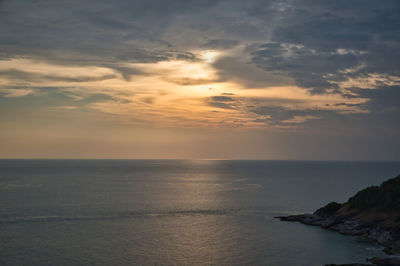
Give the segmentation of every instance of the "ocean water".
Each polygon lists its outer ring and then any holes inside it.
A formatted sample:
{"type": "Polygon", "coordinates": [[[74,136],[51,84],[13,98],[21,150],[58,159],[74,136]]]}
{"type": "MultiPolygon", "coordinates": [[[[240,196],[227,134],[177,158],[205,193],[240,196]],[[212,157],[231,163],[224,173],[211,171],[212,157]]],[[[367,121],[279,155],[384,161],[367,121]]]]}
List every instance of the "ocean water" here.
{"type": "Polygon", "coordinates": [[[0,160],[0,265],[280,265],[322,265],[326,263],[347,263],[362,262],[368,257],[382,254],[382,248],[368,241],[306,225],[279,221],[273,216],[297,213],[310,212],[331,201],[343,201],[364,187],[377,184],[400,173],[400,162],[312,162],[278,161],[149,160],[0,160]]]}

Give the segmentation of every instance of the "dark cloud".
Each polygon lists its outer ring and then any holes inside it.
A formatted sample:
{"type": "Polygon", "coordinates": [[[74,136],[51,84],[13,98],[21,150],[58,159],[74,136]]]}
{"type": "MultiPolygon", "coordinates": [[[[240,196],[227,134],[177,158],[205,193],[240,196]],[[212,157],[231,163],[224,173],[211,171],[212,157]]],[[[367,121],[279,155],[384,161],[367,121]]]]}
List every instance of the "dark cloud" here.
{"type": "Polygon", "coordinates": [[[208,104],[211,106],[224,109],[235,109],[235,106],[231,104],[222,102],[214,101],[210,101],[208,104]]]}
{"type": "Polygon", "coordinates": [[[112,68],[120,73],[124,79],[124,80],[129,81],[131,81],[132,77],[135,76],[141,75],[145,75],[148,73],[143,72],[143,71],[136,68],[131,67],[127,67],[117,66],[111,65],[110,68],[112,68]]]}
{"type": "Polygon", "coordinates": [[[187,52],[182,52],[184,53],[180,53],[175,56],[175,57],[177,60],[192,61],[197,61],[198,59],[193,53],[187,52]]]}
{"type": "MultiPolygon", "coordinates": [[[[223,55],[212,64],[218,74],[219,80],[180,78],[172,78],[167,81],[181,85],[198,85],[221,81],[233,81],[247,88],[264,88],[270,86],[290,86],[295,84],[308,89],[313,93],[340,93],[345,99],[364,98],[370,100],[359,107],[370,113],[342,115],[334,111],[308,110],[292,110],[274,106],[284,103],[273,99],[252,99],[245,107],[255,114],[266,116],[265,123],[277,125],[296,116],[312,116],[325,118],[306,122],[322,132],[356,127],[360,130],[374,132],[376,124],[393,132],[398,130],[400,91],[396,78],[400,78],[400,2],[396,0],[339,0],[331,1],[309,0],[250,0],[246,1],[230,0],[170,0],[127,1],[82,0],[78,3],[65,0],[51,1],[8,0],[0,2],[0,59],[27,58],[42,60],[55,64],[84,66],[95,65],[113,69],[127,81],[134,81],[135,76],[148,74],[139,69],[126,66],[125,62],[151,63],[167,60],[180,60],[193,61],[200,60],[190,51],[209,49],[235,49],[235,54],[223,55]],[[355,85],[342,91],[339,83],[348,79],[369,78],[371,73],[379,74],[390,82],[376,82],[377,89],[359,88],[355,85]]],[[[80,82],[113,78],[113,74],[93,78],[88,72],[77,77],[67,74],[58,76],[40,75],[20,70],[9,69],[1,71],[0,75],[11,79],[30,81],[43,80],[80,82]]],[[[227,109],[244,108],[244,101],[235,95],[225,94],[204,99],[211,106],[227,109]]],[[[354,107],[344,101],[336,106],[354,107]]],[[[63,100],[60,104],[71,104],[59,95],[63,100]]],[[[22,98],[37,97],[30,95],[22,98]]]]}
{"type": "Polygon", "coordinates": [[[213,96],[206,99],[207,104],[208,104],[211,106],[224,109],[236,109],[239,105],[239,101],[236,99],[230,96],[227,96],[223,94],[224,95],[218,96],[213,96]]]}
{"type": "Polygon", "coordinates": [[[366,104],[368,109],[375,113],[392,113],[396,115],[400,118],[400,86],[382,86],[376,89],[363,89],[353,88],[352,91],[365,98],[370,99],[366,104]]]}
{"type": "Polygon", "coordinates": [[[262,9],[258,4],[248,11],[250,15],[261,19],[275,11],[280,13],[281,19],[276,23],[269,42],[261,45],[256,51],[252,51],[252,62],[258,66],[268,71],[282,71],[293,77],[298,85],[310,89],[314,92],[318,93],[335,88],[331,81],[339,81],[371,73],[378,73],[394,75],[399,75],[400,48],[400,3],[396,1],[385,1],[379,5],[376,1],[324,1],[301,0],[297,1],[273,1],[262,9]],[[358,68],[357,70],[347,74],[342,71],[350,68],[358,68]]]}
{"type": "Polygon", "coordinates": [[[233,40],[217,39],[213,39],[204,44],[203,47],[214,49],[230,49],[240,44],[241,43],[237,40],[233,40]]]}
{"type": "MultiPolygon", "coordinates": [[[[356,104],[344,103],[336,103],[338,104],[334,104],[334,106],[344,106],[349,107],[360,106],[360,104],[356,104]]],[[[329,105],[330,104],[326,105],[329,106],[329,105]]]]}
{"type": "Polygon", "coordinates": [[[116,2],[87,0],[83,0],[73,4],[67,0],[51,1],[40,0],[36,1],[10,1],[5,1],[0,7],[0,34],[2,38],[0,42],[0,58],[8,58],[18,56],[38,57],[44,60],[54,61],[60,63],[93,64],[97,65],[118,61],[143,62],[155,62],[175,58],[176,51],[169,42],[163,40],[162,35],[170,20],[177,14],[185,14],[202,10],[214,6],[218,1],[181,0],[163,1],[156,0],[144,1],[120,1],[116,2]]]}
{"type": "Polygon", "coordinates": [[[322,113],[319,111],[314,111],[294,110],[286,109],[286,108],[278,106],[262,106],[252,109],[250,109],[250,111],[259,115],[268,116],[264,119],[259,119],[256,121],[260,122],[264,122],[270,125],[282,125],[285,121],[293,118],[296,116],[319,115],[322,113]]]}
{"type": "Polygon", "coordinates": [[[359,65],[360,61],[358,57],[352,53],[346,53],[344,54],[310,50],[304,47],[291,47],[285,46],[279,43],[269,43],[260,46],[259,50],[252,53],[254,63],[268,71],[281,71],[286,73],[293,78],[299,86],[312,89],[313,92],[322,92],[337,87],[330,82],[341,80],[344,76],[338,71],[346,69],[353,68],[359,65]],[[330,74],[337,74],[328,76],[330,74]]]}
{"type": "Polygon", "coordinates": [[[227,56],[219,59],[212,65],[218,70],[218,75],[221,81],[229,81],[233,80],[243,85],[247,88],[260,88],[269,86],[290,85],[293,83],[292,79],[285,76],[275,71],[266,71],[251,64],[239,57],[227,56]]]}
{"type": "Polygon", "coordinates": [[[215,96],[211,97],[212,102],[213,101],[224,102],[232,102],[235,100],[231,97],[225,96],[215,96]]]}
{"type": "Polygon", "coordinates": [[[143,102],[149,104],[153,104],[155,100],[155,98],[153,97],[146,97],[142,99],[143,102]]]}
{"type": "MultiPolygon", "coordinates": [[[[85,95],[87,96],[80,98],[82,99],[74,99],[74,101],[70,103],[73,104],[77,104],[81,106],[84,106],[91,103],[100,102],[116,99],[111,96],[106,94],[98,93],[94,93],[96,94],[85,95]]],[[[71,93],[67,93],[60,91],[62,92],[54,92],[52,93],[58,94],[58,93],[62,94],[66,94],[70,99],[71,93]]]]}

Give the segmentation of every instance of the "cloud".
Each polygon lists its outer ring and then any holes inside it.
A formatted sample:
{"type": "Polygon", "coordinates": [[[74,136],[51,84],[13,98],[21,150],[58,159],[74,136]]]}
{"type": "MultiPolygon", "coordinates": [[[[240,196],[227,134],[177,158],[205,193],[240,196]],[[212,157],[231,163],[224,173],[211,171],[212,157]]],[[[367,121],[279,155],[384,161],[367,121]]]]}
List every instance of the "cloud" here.
{"type": "Polygon", "coordinates": [[[210,125],[249,126],[251,121],[266,121],[263,126],[321,123],[325,119],[334,121],[337,117],[358,115],[368,117],[381,110],[398,110],[396,90],[399,84],[400,41],[399,22],[400,2],[389,0],[379,4],[369,0],[357,1],[277,0],[222,1],[178,0],[120,1],[113,3],[106,1],[83,0],[71,6],[70,1],[9,1],[0,4],[0,70],[2,95],[7,98],[39,93],[56,96],[63,99],[59,106],[74,106],[74,101],[103,112],[129,117],[130,121],[156,121],[155,114],[175,125],[210,125]],[[235,117],[234,121],[227,123],[228,117],[235,117]]]}
{"type": "Polygon", "coordinates": [[[67,110],[74,110],[80,108],[77,106],[68,105],[66,106],[56,106],[50,108],[52,109],[67,110]]]}
{"type": "Polygon", "coordinates": [[[239,102],[234,98],[232,97],[223,95],[221,96],[217,95],[219,96],[213,96],[206,99],[207,104],[214,107],[225,109],[237,109],[238,107],[239,102]]]}
{"type": "Polygon", "coordinates": [[[261,19],[265,16],[271,14],[279,2],[281,19],[275,23],[270,40],[261,45],[252,52],[252,62],[259,67],[269,71],[280,71],[287,74],[295,80],[298,85],[309,89],[316,94],[337,88],[334,82],[341,82],[351,78],[356,78],[370,74],[379,74],[390,75],[399,77],[400,73],[398,69],[400,54],[397,48],[400,44],[400,31],[393,25],[398,25],[400,21],[398,14],[400,7],[399,1],[386,1],[381,5],[377,5],[375,1],[337,1],[333,2],[321,1],[272,1],[272,4],[263,9],[251,9],[250,15],[261,19]],[[343,69],[358,69],[351,73],[343,73],[343,69]]]}
{"type": "Polygon", "coordinates": [[[211,100],[215,101],[224,102],[233,102],[234,100],[234,98],[226,96],[213,96],[212,95],[211,100]]]}
{"type": "Polygon", "coordinates": [[[22,97],[33,93],[34,91],[31,89],[22,89],[4,88],[0,88],[0,94],[3,94],[3,97],[10,98],[18,97],[22,97]]]}
{"type": "Polygon", "coordinates": [[[286,120],[281,121],[281,123],[286,124],[300,124],[304,123],[308,120],[315,119],[321,119],[321,117],[314,116],[308,115],[300,116],[302,115],[296,115],[291,118],[286,120]]]}
{"type": "Polygon", "coordinates": [[[376,89],[362,89],[354,88],[352,91],[363,97],[370,99],[370,101],[366,104],[368,109],[374,112],[378,113],[382,113],[384,114],[388,112],[392,113],[394,115],[400,115],[400,103],[399,105],[400,97],[400,85],[392,86],[384,86],[384,85],[376,89]]]}
{"type": "Polygon", "coordinates": [[[172,83],[185,86],[194,85],[202,85],[209,84],[215,82],[215,80],[214,79],[196,78],[181,78],[165,77],[164,80],[165,80],[172,83]]]}
{"type": "Polygon", "coordinates": [[[337,87],[330,81],[340,79],[342,75],[338,72],[343,69],[353,68],[357,66],[359,62],[356,56],[352,54],[344,54],[328,52],[320,52],[311,50],[301,46],[293,46],[276,43],[268,43],[260,46],[260,49],[252,53],[252,61],[258,66],[269,71],[280,71],[286,73],[295,80],[296,84],[302,87],[307,88],[316,93],[324,92],[330,89],[334,89],[337,87]]]}
{"type": "Polygon", "coordinates": [[[222,81],[233,81],[243,85],[244,88],[259,88],[271,86],[288,85],[294,84],[293,79],[279,73],[275,71],[268,72],[263,69],[257,67],[253,64],[249,64],[249,59],[244,55],[239,56],[236,52],[236,56],[230,55],[221,57],[213,63],[213,67],[215,67],[218,74],[219,79],[222,81]]]}
{"type": "MultiPolygon", "coordinates": [[[[3,37],[0,43],[0,58],[5,59],[21,56],[38,58],[62,64],[86,64],[100,66],[118,61],[135,62],[156,62],[170,59],[175,57],[176,51],[173,46],[162,38],[163,31],[170,20],[177,14],[183,14],[201,11],[216,5],[219,1],[175,0],[166,2],[157,0],[144,1],[121,1],[112,4],[106,1],[83,0],[78,4],[71,5],[70,1],[62,0],[56,2],[40,1],[24,1],[5,1],[0,7],[0,33],[3,37]]],[[[180,52],[178,56],[186,54],[180,52]]]]}
{"type": "Polygon", "coordinates": [[[289,109],[278,106],[261,106],[249,111],[253,112],[266,118],[259,119],[256,121],[265,123],[271,126],[279,127],[282,126],[286,127],[291,125],[294,126],[305,123],[309,120],[320,119],[324,117],[328,113],[332,111],[320,110],[297,110],[289,109]]]}
{"type": "Polygon", "coordinates": [[[74,82],[72,83],[78,82],[82,82],[101,81],[116,78],[116,75],[111,74],[99,76],[72,76],[64,75],[66,76],[54,75],[42,74],[38,73],[22,71],[17,69],[7,69],[5,70],[0,70],[0,76],[9,79],[14,80],[18,80],[27,82],[34,81],[38,82],[51,81],[74,82]]]}
{"type": "Polygon", "coordinates": [[[143,71],[139,69],[131,67],[121,66],[116,65],[112,65],[109,67],[119,72],[122,76],[125,81],[131,81],[133,76],[140,76],[145,75],[147,74],[143,71]]]}
{"type": "Polygon", "coordinates": [[[237,40],[233,40],[219,39],[213,39],[204,44],[203,47],[209,48],[212,49],[230,49],[235,47],[239,45],[241,43],[237,40]]]}

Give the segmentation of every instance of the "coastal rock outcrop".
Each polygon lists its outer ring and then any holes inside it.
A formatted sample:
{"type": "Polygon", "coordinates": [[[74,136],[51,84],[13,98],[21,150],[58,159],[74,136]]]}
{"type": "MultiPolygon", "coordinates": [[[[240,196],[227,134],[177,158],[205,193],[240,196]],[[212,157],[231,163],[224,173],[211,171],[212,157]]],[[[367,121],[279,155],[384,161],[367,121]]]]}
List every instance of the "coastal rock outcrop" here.
{"type": "MultiPolygon", "coordinates": [[[[283,221],[293,221],[300,222],[304,224],[318,226],[344,234],[360,236],[374,241],[384,246],[385,250],[388,254],[400,254],[400,175],[382,183],[380,186],[372,186],[360,191],[343,204],[332,202],[314,212],[313,214],[305,214],[276,217],[283,221]]],[[[376,265],[400,265],[400,256],[389,256],[369,259],[369,261],[376,265]]],[[[348,265],[364,265],[362,264],[345,264],[348,265]]]]}

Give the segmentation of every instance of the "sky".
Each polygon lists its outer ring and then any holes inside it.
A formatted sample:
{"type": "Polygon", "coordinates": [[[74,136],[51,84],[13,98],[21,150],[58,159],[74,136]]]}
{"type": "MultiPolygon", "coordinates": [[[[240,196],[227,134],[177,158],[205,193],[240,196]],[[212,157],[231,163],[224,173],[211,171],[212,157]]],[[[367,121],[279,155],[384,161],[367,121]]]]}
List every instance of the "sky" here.
{"type": "Polygon", "coordinates": [[[0,0],[0,158],[50,158],[221,159],[322,160],[400,160],[400,1],[394,0],[269,0],[122,0],[118,1],[102,0],[0,0]]]}

